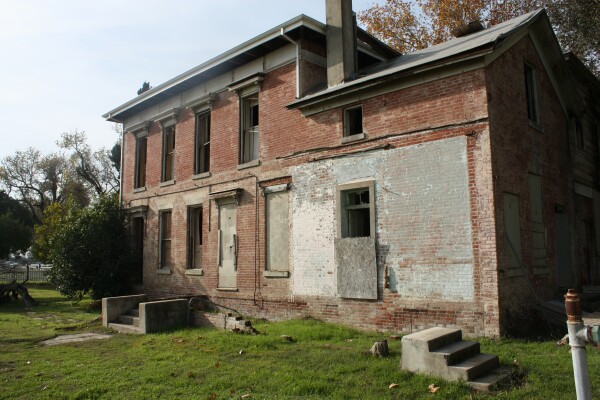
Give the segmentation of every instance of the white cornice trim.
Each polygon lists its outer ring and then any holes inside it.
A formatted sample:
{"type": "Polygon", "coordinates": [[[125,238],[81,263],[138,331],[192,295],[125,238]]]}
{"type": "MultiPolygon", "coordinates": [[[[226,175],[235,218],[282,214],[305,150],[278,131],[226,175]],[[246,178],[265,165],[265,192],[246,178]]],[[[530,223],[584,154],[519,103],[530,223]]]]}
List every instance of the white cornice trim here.
{"type": "Polygon", "coordinates": [[[141,137],[149,135],[148,134],[151,121],[142,121],[142,122],[134,124],[128,127],[125,127],[124,130],[125,132],[129,132],[133,134],[137,137],[141,137]]]}
{"type": "Polygon", "coordinates": [[[264,74],[258,73],[248,77],[244,78],[233,83],[228,86],[228,91],[235,91],[239,96],[243,96],[259,90],[262,83],[264,79],[264,74]]]}
{"type": "Polygon", "coordinates": [[[214,93],[209,93],[205,95],[190,101],[185,104],[185,108],[191,109],[195,113],[212,109],[212,102],[215,100],[216,96],[214,93]]]}
{"type": "Polygon", "coordinates": [[[178,108],[174,108],[167,110],[156,115],[152,119],[160,124],[164,128],[176,124],[180,109],[178,108]]]}

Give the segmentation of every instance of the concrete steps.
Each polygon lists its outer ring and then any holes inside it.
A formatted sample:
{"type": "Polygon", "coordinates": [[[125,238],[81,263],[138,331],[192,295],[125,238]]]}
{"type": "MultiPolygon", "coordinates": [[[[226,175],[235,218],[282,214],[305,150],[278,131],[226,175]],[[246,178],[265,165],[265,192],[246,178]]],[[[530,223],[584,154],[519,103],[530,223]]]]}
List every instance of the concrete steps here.
{"type": "Polygon", "coordinates": [[[118,322],[109,323],[108,327],[120,333],[136,334],[140,334],[142,333],[139,327],[139,309],[135,308],[130,310],[125,314],[119,316],[117,320],[118,322]]]}
{"type": "Polygon", "coordinates": [[[480,353],[480,346],[478,342],[462,340],[462,331],[458,329],[442,328],[437,327],[402,337],[402,369],[414,372],[430,374],[449,380],[462,380],[475,389],[481,391],[489,391],[509,380],[509,370],[499,368],[499,360],[496,355],[480,353]]]}

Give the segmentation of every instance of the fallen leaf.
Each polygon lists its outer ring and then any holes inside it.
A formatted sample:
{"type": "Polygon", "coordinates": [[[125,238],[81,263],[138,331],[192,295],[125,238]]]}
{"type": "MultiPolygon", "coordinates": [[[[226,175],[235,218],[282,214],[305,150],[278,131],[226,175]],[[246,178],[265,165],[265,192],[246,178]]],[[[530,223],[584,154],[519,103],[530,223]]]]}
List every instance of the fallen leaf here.
{"type": "Polygon", "coordinates": [[[393,383],[389,385],[389,388],[392,389],[399,387],[399,385],[395,383],[393,383]]]}
{"type": "Polygon", "coordinates": [[[251,394],[244,394],[246,395],[242,395],[241,398],[242,399],[250,398],[251,396],[251,394]]]}
{"type": "Polygon", "coordinates": [[[435,386],[435,384],[433,383],[428,386],[428,391],[432,393],[436,393],[439,389],[439,387],[435,386]]]}
{"type": "Polygon", "coordinates": [[[220,363],[216,363],[215,366],[215,368],[219,368],[220,367],[220,363]]]}
{"type": "Polygon", "coordinates": [[[195,377],[195,376],[194,372],[190,371],[188,371],[187,374],[188,377],[191,378],[195,377]]]}

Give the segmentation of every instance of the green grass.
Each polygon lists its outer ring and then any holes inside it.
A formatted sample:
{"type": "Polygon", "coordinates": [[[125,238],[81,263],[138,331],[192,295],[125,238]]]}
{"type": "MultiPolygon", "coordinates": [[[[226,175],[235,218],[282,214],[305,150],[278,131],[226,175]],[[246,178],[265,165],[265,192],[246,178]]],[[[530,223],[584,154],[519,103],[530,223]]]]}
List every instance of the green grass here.
{"type": "MultiPolygon", "coordinates": [[[[195,328],[177,330],[169,333],[139,336],[117,335],[111,339],[48,347],[37,344],[42,340],[62,334],[104,330],[98,321],[99,311],[89,299],[74,305],[47,286],[30,285],[30,293],[42,304],[28,311],[20,303],[0,304],[0,399],[342,399],[563,399],[575,397],[569,346],[558,347],[554,341],[495,340],[481,339],[482,351],[499,355],[502,364],[513,366],[516,359],[524,376],[520,386],[491,395],[475,393],[459,382],[450,383],[434,378],[402,372],[398,368],[401,350],[400,341],[389,341],[391,356],[384,359],[374,358],[367,353],[373,342],[382,338],[382,334],[362,332],[313,320],[291,321],[277,323],[255,322],[259,335],[241,335],[225,331],[195,328]],[[427,388],[432,382],[441,388],[436,394],[428,393],[427,388]],[[280,335],[290,335],[294,341],[284,341],[280,335]],[[390,383],[397,383],[399,388],[389,389],[390,383]]],[[[591,348],[587,353],[594,398],[600,398],[600,353],[591,348]]]]}

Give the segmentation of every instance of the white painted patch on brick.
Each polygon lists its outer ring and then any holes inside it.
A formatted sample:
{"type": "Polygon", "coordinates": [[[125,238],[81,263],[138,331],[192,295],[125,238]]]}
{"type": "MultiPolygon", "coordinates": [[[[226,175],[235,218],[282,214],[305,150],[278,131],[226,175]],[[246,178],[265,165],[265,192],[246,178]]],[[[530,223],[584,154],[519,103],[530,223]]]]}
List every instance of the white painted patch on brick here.
{"type": "Polygon", "coordinates": [[[293,262],[293,294],[300,295],[313,295],[336,296],[336,281],[334,257],[335,217],[334,207],[335,203],[335,187],[329,177],[332,162],[324,162],[318,164],[310,165],[311,168],[301,167],[296,168],[293,179],[293,187],[291,193],[292,220],[291,245],[291,258],[293,262]]]}
{"type": "Polygon", "coordinates": [[[380,151],[302,165],[292,168],[294,186],[291,193],[292,205],[292,259],[294,263],[294,294],[331,296],[336,293],[336,270],[334,258],[335,216],[335,189],[337,185],[361,179],[375,179],[376,229],[380,278],[384,267],[388,266],[391,289],[403,297],[463,301],[473,300],[473,261],[466,149],[466,140],[463,136],[391,150],[380,151]]]}

